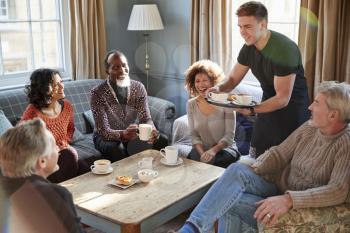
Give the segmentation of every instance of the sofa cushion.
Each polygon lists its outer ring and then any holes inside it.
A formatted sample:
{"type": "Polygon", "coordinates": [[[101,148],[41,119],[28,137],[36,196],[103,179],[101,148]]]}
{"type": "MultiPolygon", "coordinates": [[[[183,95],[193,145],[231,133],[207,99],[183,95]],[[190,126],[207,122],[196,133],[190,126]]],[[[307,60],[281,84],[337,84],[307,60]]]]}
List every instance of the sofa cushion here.
{"type": "Polygon", "coordinates": [[[302,233],[317,232],[331,233],[336,232],[350,232],[350,203],[346,203],[331,207],[314,208],[296,209],[291,210],[286,214],[281,217],[275,225],[270,228],[264,229],[263,233],[268,233],[281,232],[282,228],[284,231],[282,232],[298,232],[302,233]]]}
{"type": "Polygon", "coordinates": [[[77,142],[85,139],[85,137],[81,132],[79,129],[75,128],[72,140],[72,142],[70,143],[74,144],[72,143],[77,143],[77,142]]]}
{"type": "Polygon", "coordinates": [[[166,100],[162,99],[156,97],[148,96],[148,103],[151,115],[151,117],[155,125],[155,126],[159,132],[166,135],[169,140],[172,138],[172,131],[173,123],[175,119],[176,115],[176,111],[175,106],[174,104],[166,100]]]}
{"type": "Polygon", "coordinates": [[[73,142],[72,143],[71,145],[77,150],[79,158],[85,160],[91,157],[96,159],[96,158],[101,156],[101,153],[97,150],[95,148],[92,138],[92,134],[83,134],[84,139],[73,142]]]}
{"type": "Polygon", "coordinates": [[[8,129],[13,127],[9,120],[7,118],[2,110],[0,110],[0,136],[8,129]]]}
{"type": "Polygon", "coordinates": [[[88,122],[90,130],[89,129],[90,133],[91,133],[95,127],[95,123],[92,112],[91,110],[87,110],[89,111],[85,111],[83,114],[84,117],[87,122],[88,122]]]}
{"type": "Polygon", "coordinates": [[[65,82],[65,90],[66,98],[72,103],[74,110],[74,119],[75,127],[80,130],[83,134],[87,133],[91,133],[91,128],[89,128],[89,125],[84,118],[83,113],[86,111],[90,110],[90,90],[95,86],[104,81],[102,80],[81,80],[77,81],[73,81],[65,82]]]}

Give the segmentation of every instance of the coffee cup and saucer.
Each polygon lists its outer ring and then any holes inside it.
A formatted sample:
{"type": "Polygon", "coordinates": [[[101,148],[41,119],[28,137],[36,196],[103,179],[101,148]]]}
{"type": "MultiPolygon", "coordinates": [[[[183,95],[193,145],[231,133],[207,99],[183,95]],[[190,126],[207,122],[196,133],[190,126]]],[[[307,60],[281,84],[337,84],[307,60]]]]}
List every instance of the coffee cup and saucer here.
{"type": "Polygon", "coordinates": [[[235,99],[231,102],[237,105],[250,106],[257,104],[253,101],[253,96],[246,94],[238,94],[234,95],[235,99]]]}
{"type": "Polygon", "coordinates": [[[168,146],[160,150],[160,153],[163,158],[159,161],[163,164],[169,166],[175,166],[179,165],[183,163],[183,159],[178,156],[178,150],[176,147],[172,146],[168,146]]]}
{"type": "Polygon", "coordinates": [[[92,164],[90,168],[92,172],[92,173],[100,175],[107,174],[111,173],[113,170],[112,166],[110,161],[105,159],[101,159],[99,160],[95,160],[93,166],[92,164]]]}
{"type": "Polygon", "coordinates": [[[226,103],[226,104],[230,102],[229,100],[228,102],[229,93],[219,92],[210,92],[209,91],[208,96],[210,99],[212,101],[220,103],[226,103]]]}

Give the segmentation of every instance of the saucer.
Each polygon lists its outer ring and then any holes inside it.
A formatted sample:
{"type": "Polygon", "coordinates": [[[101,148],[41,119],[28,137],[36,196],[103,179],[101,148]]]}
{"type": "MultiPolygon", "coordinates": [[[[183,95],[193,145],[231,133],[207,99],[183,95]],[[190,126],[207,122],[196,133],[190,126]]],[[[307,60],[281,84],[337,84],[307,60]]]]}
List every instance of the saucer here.
{"type": "Polygon", "coordinates": [[[248,104],[244,104],[237,102],[239,101],[233,100],[232,103],[239,106],[249,106],[247,107],[251,106],[255,106],[256,104],[256,102],[254,101],[252,101],[248,104]]]}
{"type": "Polygon", "coordinates": [[[111,173],[113,170],[113,168],[111,167],[109,167],[108,171],[103,172],[99,171],[98,172],[95,168],[91,169],[91,172],[98,175],[102,175],[111,173]]]}
{"type": "Polygon", "coordinates": [[[172,164],[168,163],[167,162],[165,158],[162,158],[160,161],[160,162],[165,165],[170,166],[175,166],[179,165],[183,163],[183,159],[179,157],[176,163],[170,163],[172,164]]]}
{"type": "Polygon", "coordinates": [[[232,101],[226,100],[222,101],[218,100],[215,100],[209,97],[208,100],[215,103],[222,104],[228,104],[232,101]]]}

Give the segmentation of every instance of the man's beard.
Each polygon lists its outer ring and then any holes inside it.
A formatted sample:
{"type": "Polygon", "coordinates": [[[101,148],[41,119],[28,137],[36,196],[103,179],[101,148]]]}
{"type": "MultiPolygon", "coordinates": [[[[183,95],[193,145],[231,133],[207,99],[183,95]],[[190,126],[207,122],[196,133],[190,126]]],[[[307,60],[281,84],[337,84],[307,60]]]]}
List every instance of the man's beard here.
{"type": "Polygon", "coordinates": [[[130,85],[130,79],[129,75],[127,75],[123,78],[125,79],[118,80],[117,78],[116,83],[116,85],[120,87],[129,87],[130,85]]]}

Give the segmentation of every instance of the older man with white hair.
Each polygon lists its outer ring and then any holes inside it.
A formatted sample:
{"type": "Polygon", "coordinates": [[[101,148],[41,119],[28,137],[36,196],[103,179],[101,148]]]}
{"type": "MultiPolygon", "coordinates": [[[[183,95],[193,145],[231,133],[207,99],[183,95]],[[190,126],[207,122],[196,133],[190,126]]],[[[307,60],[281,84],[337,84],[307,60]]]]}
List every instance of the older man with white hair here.
{"type": "Polygon", "coordinates": [[[256,162],[250,167],[244,164],[233,164],[229,166],[223,175],[212,187],[193,211],[185,224],[178,232],[183,233],[198,233],[211,231],[214,221],[219,220],[219,232],[242,232],[243,222],[257,229],[257,222],[270,226],[277,222],[278,218],[292,209],[333,206],[344,203],[349,192],[350,178],[350,85],[346,83],[323,82],[318,89],[318,93],[309,108],[312,114],[311,119],[296,130],[280,145],[272,147],[258,158],[256,162]]]}
{"type": "Polygon", "coordinates": [[[72,196],[66,188],[50,182],[45,178],[58,169],[57,161],[59,155],[55,140],[51,132],[47,130],[44,122],[38,118],[35,119],[27,121],[5,132],[0,138],[0,165],[2,174],[0,177],[0,201],[1,205],[0,210],[0,228],[6,232],[16,232],[37,233],[58,232],[67,233],[84,232],[74,206],[72,196]]]}

